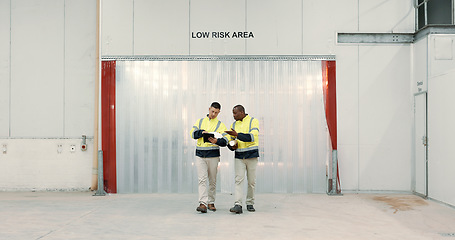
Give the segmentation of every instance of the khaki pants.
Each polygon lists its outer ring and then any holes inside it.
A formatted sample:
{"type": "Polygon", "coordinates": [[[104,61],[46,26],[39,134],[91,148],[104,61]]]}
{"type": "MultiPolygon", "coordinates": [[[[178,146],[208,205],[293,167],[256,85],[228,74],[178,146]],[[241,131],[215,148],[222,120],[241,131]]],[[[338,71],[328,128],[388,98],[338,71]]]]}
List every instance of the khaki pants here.
{"type": "Polygon", "coordinates": [[[237,159],[236,157],[235,162],[235,205],[242,205],[243,193],[243,185],[245,177],[245,172],[246,174],[248,183],[248,187],[246,201],[246,205],[254,205],[254,201],[255,199],[254,195],[256,179],[256,167],[258,162],[258,158],[242,159],[237,159]]]}
{"type": "Polygon", "coordinates": [[[196,163],[198,175],[198,182],[199,202],[207,206],[207,204],[214,204],[216,195],[216,185],[217,169],[220,158],[218,157],[210,158],[206,158],[196,157],[196,163]],[[209,184],[207,185],[207,179],[209,184]]]}

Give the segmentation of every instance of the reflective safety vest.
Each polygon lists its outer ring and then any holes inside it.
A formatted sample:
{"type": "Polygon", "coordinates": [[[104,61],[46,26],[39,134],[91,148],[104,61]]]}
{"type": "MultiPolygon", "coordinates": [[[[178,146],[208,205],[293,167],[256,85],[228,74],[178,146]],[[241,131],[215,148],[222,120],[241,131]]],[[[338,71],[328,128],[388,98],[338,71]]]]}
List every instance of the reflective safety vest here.
{"type": "Polygon", "coordinates": [[[193,139],[197,139],[196,156],[205,158],[210,157],[219,157],[220,155],[219,146],[210,142],[204,142],[202,135],[202,133],[204,130],[208,132],[216,132],[220,133],[223,137],[224,145],[228,143],[228,138],[226,137],[227,133],[225,133],[227,127],[223,123],[216,118],[214,119],[210,119],[206,117],[197,120],[192,129],[190,134],[193,139]]]}
{"type": "Polygon", "coordinates": [[[243,119],[235,122],[231,124],[231,128],[235,130],[238,134],[237,138],[229,135],[231,141],[232,140],[236,139],[238,143],[238,149],[235,150],[235,158],[242,159],[254,158],[259,157],[259,137],[258,139],[259,131],[259,121],[256,119],[247,115],[243,119]]]}

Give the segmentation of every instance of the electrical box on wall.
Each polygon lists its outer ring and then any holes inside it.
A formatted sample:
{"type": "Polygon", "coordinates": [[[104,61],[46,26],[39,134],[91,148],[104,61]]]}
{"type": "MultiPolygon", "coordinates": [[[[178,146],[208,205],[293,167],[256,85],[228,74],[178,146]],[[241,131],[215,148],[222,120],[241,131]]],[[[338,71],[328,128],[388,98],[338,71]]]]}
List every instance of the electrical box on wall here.
{"type": "Polygon", "coordinates": [[[87,149],[86,139],[86,135],[82,135],[82,139],[81,148],[82,151],[86,151],[87,149]]]}

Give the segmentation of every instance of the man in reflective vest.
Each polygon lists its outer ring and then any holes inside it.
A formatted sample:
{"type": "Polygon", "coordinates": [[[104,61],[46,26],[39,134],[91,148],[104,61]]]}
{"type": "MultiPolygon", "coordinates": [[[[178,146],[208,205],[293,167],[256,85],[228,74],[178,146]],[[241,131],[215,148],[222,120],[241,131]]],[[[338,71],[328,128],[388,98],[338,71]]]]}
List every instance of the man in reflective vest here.
{"type": "Polygon", "coordinates": [[[258,136],[259,132],[259,121],[245,113],[245,109],[242,105],[238,105],[233,108],[233,116],[235,121],[231,126],[231,131],[226,131],[230,136],[230,141],[228,145],[228,148],[233,151],[235,150],[235,205],[229,211],[238,214],[243,213],[242,209],[243,189],[244,178],[246,173],[248,184],[248,188],[246,200],[247,210],[253,212],[255,211],[254,206],[254,194],[256,178],[256,167],[258,162],[259,152],[259,140],[258,136]]]}
{"type": "Polygon", "coordinates": [[[221,109],[221,105],[217,102],[213,102],[210,107],[207,116],[196,121],[191,131],[192,138],[197,140],[196,153],[196,163],[198,175],[199,206],[195,209],[202,213],[207,213],[207,208],[212,211],[216,211],[216,208],[214,204],[216,195],[216,183],[217,169],[220,158],[220,151],[219,146],[226,146],[228,141],[225,131],[226,127],[222,122],[217,119],[217,117],[221,109]],[[208,133],[214,134],[214,137],[204,137],[204,134],[210,134],[208,133]],[[207,187],[207,178],[209,183],[208,190],[207,187]]]}

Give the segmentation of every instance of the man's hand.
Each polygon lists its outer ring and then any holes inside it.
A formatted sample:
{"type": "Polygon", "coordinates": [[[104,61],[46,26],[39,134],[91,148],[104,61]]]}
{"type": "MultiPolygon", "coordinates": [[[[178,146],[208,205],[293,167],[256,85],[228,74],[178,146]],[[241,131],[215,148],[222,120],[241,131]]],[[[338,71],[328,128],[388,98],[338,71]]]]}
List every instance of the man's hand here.
{"type": "Polygon", "coordinates": [[[238,134],[235,130],[231,128],[230,132],[229,130],[225,131],[226,133],[232,136],[237,137],[238,135],[238,134]]]}
{"type": "Polygon", "coordinates": [[[217,139],[212,137],[209,137],[208,139],[212,144],[216,144],[217,143],[217,139]]]}
{"type": "Polygon", "coordinates": [[[229,142],[228,145],[230,148],[230,149],[234,150],[238,149],[238,142],[237,140],[233,140],[229,142]]]}

